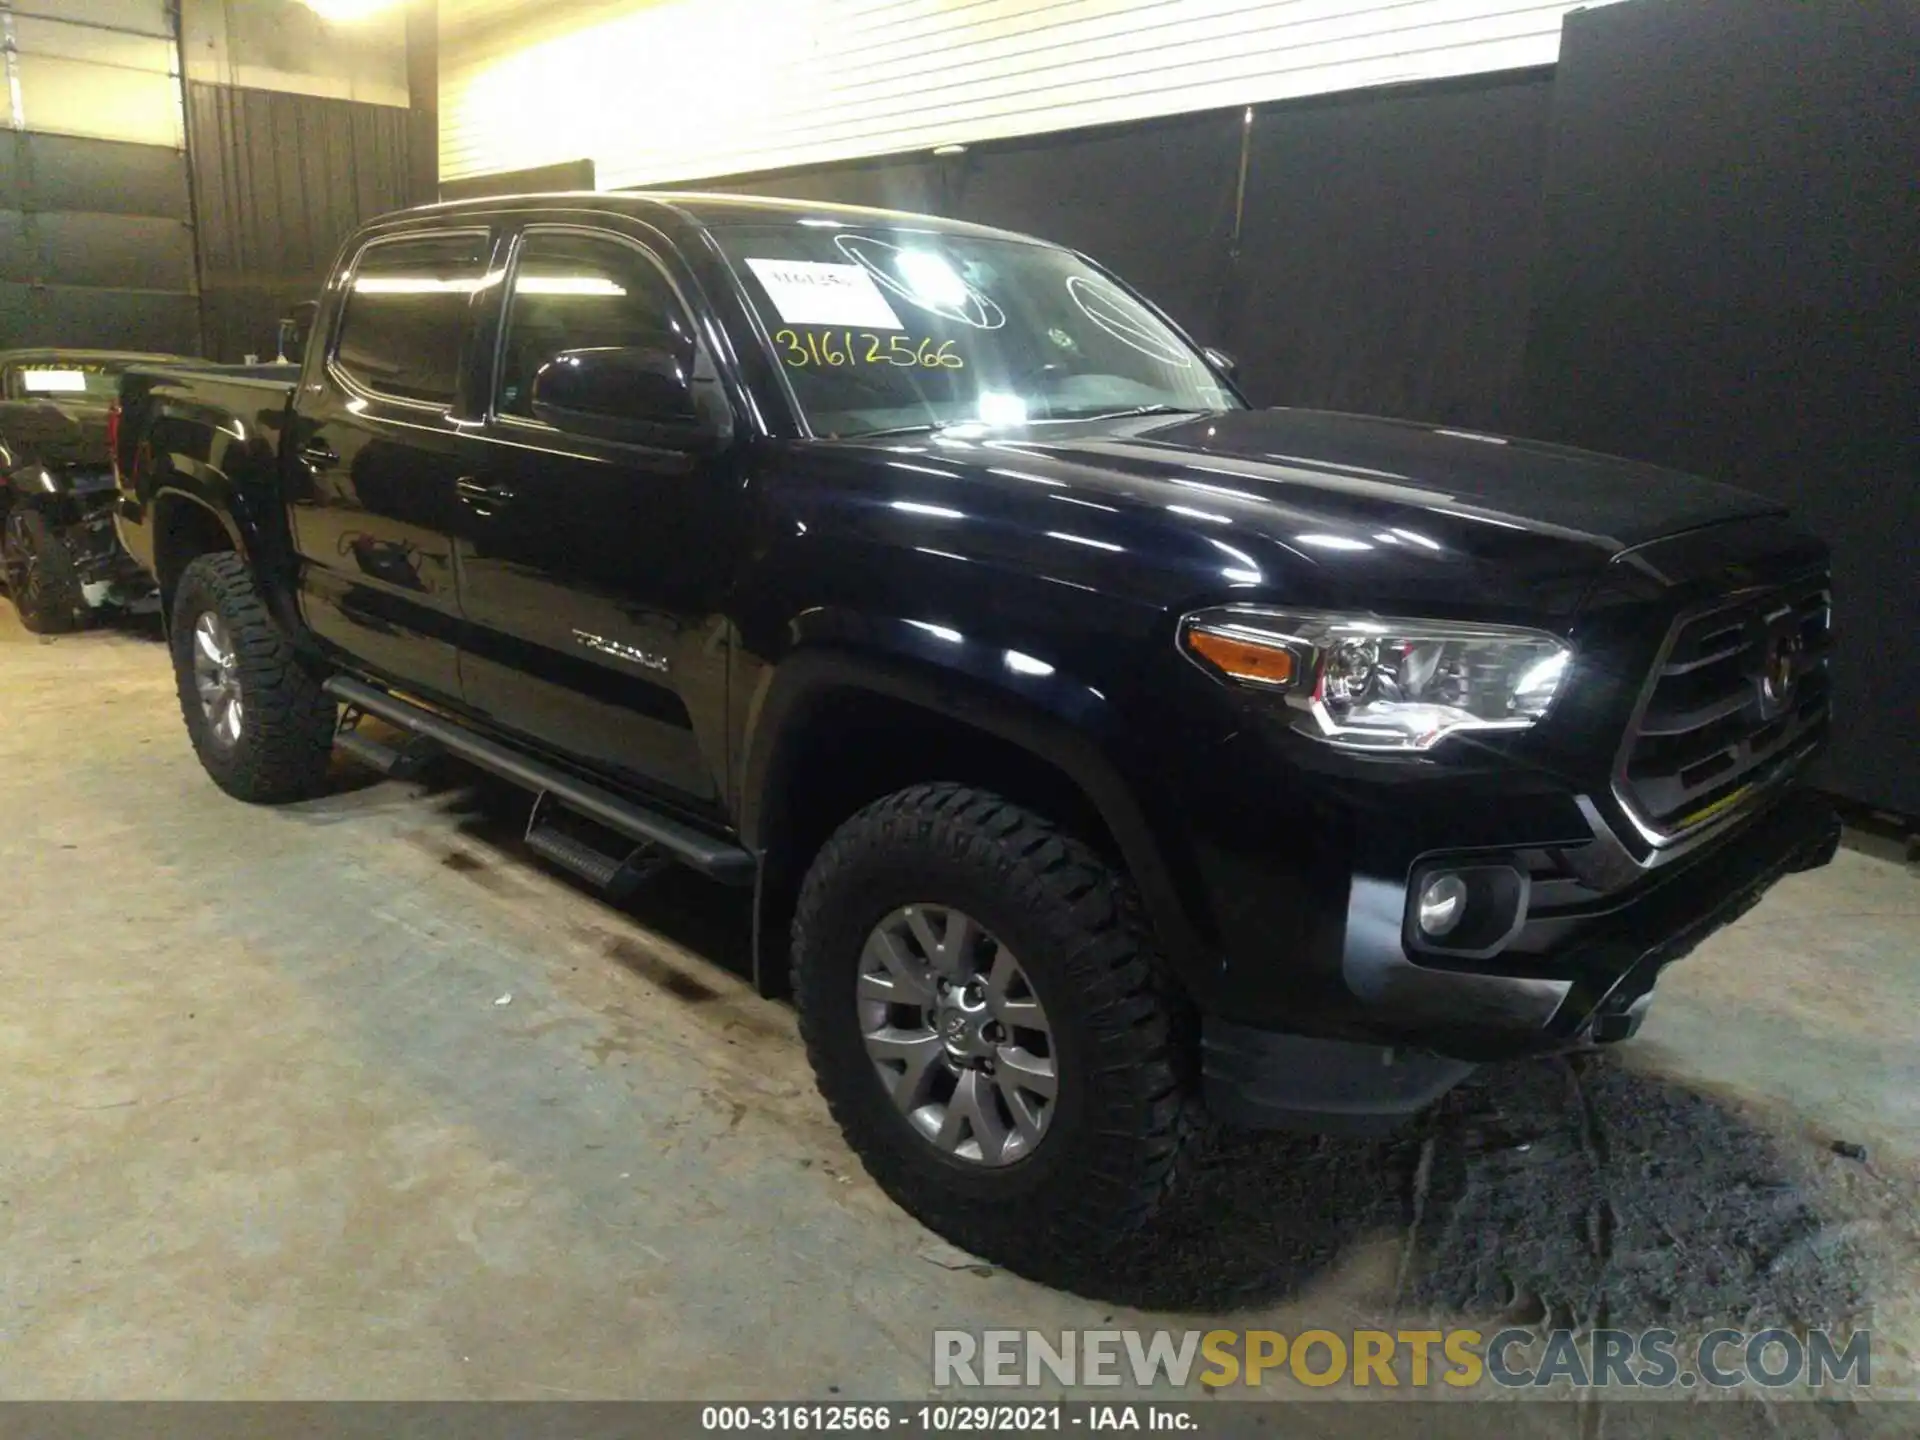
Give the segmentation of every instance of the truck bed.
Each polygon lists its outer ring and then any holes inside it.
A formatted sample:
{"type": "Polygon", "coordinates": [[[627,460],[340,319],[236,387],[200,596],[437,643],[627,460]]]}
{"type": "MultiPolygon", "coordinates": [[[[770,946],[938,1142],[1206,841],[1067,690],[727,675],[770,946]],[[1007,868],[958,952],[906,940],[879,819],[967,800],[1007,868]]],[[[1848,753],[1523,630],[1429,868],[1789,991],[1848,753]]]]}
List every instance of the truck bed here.
{"type": "Polygon", "coordinates": [[[257,538],[277,537],[285,524],[279,514],[280,440],[297,384],[298,368],[291,365],[230,366],[187,363],[132,367],[120,378],[120,414],[113,444],[120,535],[128,550],[145,570],[158,574],[154,508],[168,494],[195,505],[210,519],[239,526],[234,543],[250,548],[257,538]],[[194,463],[175,463],[179,457],[190,457],[194,463]]]}
{"type": "Polygon", "coordinates": [[[291,364],[270,363],[249,365],[186,361],[132,366],[123,374],[122,393],[124,402],[127,380],[138,376],[186,382],[195,385],[230,382],[253,389],[262,386],[290,391],[298,378],[299,366],[291,364]]]}

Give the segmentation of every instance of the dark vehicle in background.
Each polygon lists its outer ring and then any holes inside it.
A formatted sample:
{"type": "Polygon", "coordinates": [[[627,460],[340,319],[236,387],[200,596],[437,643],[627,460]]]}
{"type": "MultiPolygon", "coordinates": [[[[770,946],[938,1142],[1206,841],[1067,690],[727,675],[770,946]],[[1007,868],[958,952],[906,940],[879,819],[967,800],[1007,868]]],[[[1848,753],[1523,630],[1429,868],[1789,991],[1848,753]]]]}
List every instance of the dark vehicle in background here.
{"type": "Polygon", "coordinates": [[[0,351],[0,575],[26,628],[40,634],[76,629],[102,610],[152,608],[157,596],[150,578],[120,547],[113,528],[114,485],[109,442],[110,410],[116,399],[120,374],[133,362],[168,363],[173,357],[128,352],[70,349],[0,351]]]}
{"type": "Polygon", "coordinates": [[[233,796],[265,803],[315,794],[336,743],[390,773],[449,751],[532,791],[529,848],[617,894],[669,860],[753,892],[756,982],[793,996],[818,1083],[853,1148],[890,1195],[960,1245],[1036,1276],[1086,1287],[1175,1188],[1203,1113],[1238,1124],[1379,1127],[1422,1109],[1482,1062],[1621,1040],[1638,1027],[1660,971],[1788,872],[1826,863],[1839,835],[1832,809],[1794,782],[1827,731],[1827,551],[1764,498],[1639,464],[1489,435],[1356,416],[1249,408],[1220,357],[1084,257],[1022,237],[945,220],[789,202],[628,194],[469,201],[384,218],[350,239],[321,301],[298,379],[139,367],[125,378],[117,460],[122,535],[164,592],[185,723],[204,767],[233,796]],[[412,737],[401,748],[357,728],[370,715],[412,737]]]}

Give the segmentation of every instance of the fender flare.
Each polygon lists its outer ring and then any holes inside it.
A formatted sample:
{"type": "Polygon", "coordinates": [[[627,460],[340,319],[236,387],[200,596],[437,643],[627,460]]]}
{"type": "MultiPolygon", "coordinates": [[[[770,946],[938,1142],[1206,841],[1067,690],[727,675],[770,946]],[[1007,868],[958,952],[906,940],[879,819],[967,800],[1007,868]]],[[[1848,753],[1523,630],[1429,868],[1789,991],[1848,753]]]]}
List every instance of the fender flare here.
{"type": "MultiPolygon", "coordinates": [[[[1151,790],[1137,778],[1130,781],[1123,766],[1097,738],[1103,728],[1071,723],[1041,703],[991,686],[965,672],[934,669],[897,656],[818,645],[793,652],[778,665],[754,709],[742,755],[740,821],[741,841],[762,858],[761,890],[768,884],[766,857],[786,825],[780,807],[797,749],[789,739],[802,731],[808,710],[830,694],[864,690],[959,722],[1012,745],[1062,774],[1092,805],[1117,845],[1164,953],[1180,974],[1198,980],[1217,966],[1218,949],[1198,923],[1200,890],[1183,855],[1164,844],[1153,823],[1151,790]]],[[[764,971],[761,925],[764,895],[756,894],[755,970],[764,971]]]]}
{"type": "Polygon", "coordinates": [[[160,520],[177,503],[189,504],[208,515],[229,539],[234,550],[245,559],[252,551],[247,537],[233,517],[200,493],[179,486],[163,484],[154,491],[150,503],[157,534],[160,520]]]}
{"type": "MultiPolygon", "coordinates": [[[[170,616],[174,591],[185,565],[176,566],[171,575],[165,573],[173,557],[166,552],[162,542],[168,519],[185,507],[208,519],[234,552],[251,565],[251,550],[246,537],[234,518],[204,495],[182,487],[164,483],[152,491],[145,507],[145,521],[132,535],[122,531],[121,540],[139,565],[150,574],[160,593],[164,613],[170,616]]],[[[285,620],[269,601],[277,619],[285,620]]]]}
{"type": "Polygon", "coordinates": [[[171,589],[162,576],[162,521],[178,505],[189,505],[212,521],[231,549],[257,574],[269,612],[290,636],[302,637],[301,619],[291,586],[278,582],[279,576],[260,577],[257,570],[275,552],[270,537],[263,535],[257,505],[226,471],[194,456],[174,451],[156,451],[144,442],[135,469],[138,519],[131,517],[122,483],[121,517],[132,521],[134,535],[122,532],[122,542],[161,585],[164,604],[171,606],[171,589]]]}

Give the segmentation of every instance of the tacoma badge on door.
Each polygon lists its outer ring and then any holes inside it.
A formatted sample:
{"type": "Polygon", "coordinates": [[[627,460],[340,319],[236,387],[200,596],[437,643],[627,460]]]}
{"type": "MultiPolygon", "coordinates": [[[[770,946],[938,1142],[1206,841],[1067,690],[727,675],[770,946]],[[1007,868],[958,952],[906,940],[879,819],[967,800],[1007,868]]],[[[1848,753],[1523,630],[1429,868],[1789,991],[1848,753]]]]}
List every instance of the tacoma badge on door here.
{"type": "Polygon", "coordinates": [[[671,664],[667,658],[603,637],[576,629],[572,633],[578,643],[585,647],[658,673],[668,673],[671,664]]]}

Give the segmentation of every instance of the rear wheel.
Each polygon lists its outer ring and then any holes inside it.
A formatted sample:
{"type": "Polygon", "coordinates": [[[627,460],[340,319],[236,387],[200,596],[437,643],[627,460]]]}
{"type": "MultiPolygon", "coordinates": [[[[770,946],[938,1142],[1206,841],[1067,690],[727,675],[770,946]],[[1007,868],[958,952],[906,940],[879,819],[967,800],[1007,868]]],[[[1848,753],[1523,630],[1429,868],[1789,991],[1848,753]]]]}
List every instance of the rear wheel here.
{"type": "Polygon", "coordinates": [[[1039,817],[992,794],[958,785],[924,785],[886,797],[847,821],[823,847],[803,886],[794,924],[794,992],[803,1034],[821,1091],[851,1146],[880,1185],[915,1217],[972,1253],[1050,1283],[1083,1288],[1096,1284],[1104,1256],[1146,1225],[1172,1190],[1193,1125],[1192,1069],[1177,1004],[1159,981],[1148,935],[1125,878],[1087,847],[1039,817]]]}
{"type": "Polygon", "coordinates": [[[66,633],[81,627],[89,614],[84,593],[69,550],[42,514],[33,509],[17,507],[8,515],[0,539],[0,566],[24,628],[36,634],[66,633]]]}
{"type": "Polygon", "coordinates": [[[175,592],[169,631],[181,707],[195,749],[207,773],[231,796],[254,803],[276,803],[305,798],[322,790],[329,768],[338,708],[297,658],[290,641],[270,617],[240,556],[219,552],[196,559],[184,571],[175,592]]]}

